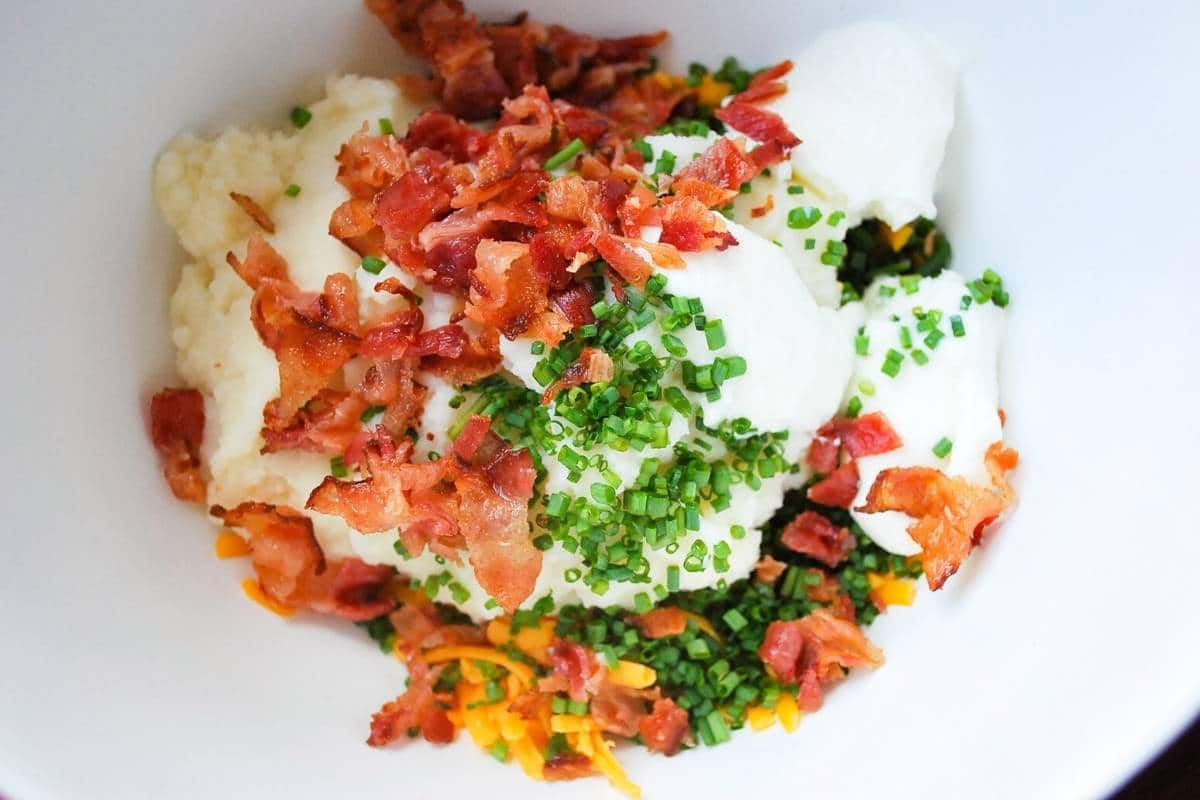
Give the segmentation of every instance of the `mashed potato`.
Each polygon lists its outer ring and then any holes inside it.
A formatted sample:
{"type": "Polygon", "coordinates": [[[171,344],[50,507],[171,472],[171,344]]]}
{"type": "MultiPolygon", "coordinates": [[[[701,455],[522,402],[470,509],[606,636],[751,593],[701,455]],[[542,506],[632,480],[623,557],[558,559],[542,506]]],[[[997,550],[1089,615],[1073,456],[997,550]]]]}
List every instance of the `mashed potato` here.
{"type": "MultiPolygon", "coordinates": [[[[326,98],[309,107],[314,117],[302,130],[282,132],[230,130],[209,141],[186,135],[175,139],[158,160],[154,178],[155,195],[161,211],[194,261],[185,266],[170,305],[179,376],[205,394],[207,422],[202,457],[210,472],[208,502],[232,507],[248,499],[303,508],[310,491],[329,473],[328,457],[296,451],[260,454],[263,406],[279,394],[278,371],[274,354],[261,344],[250,322],[249,304],[252,292],[224,261],[227,251],[243,252],[247,238],[257,230],[245,213],[228,198],[232,190],[252,196],[275,221],[277,233],[267,238],[287,258],[291,277],[302,289],[320,289],[325,276],[333,271],[353,272],[359,259],[326,233],[330,213],[348,196],[335,179],[337,149],[366,121],[388,116],[401,128],[418,112],[390,81],[347,76],[328,81],[326,98]],[[302,188],[294,199],[283,193],[292,182],[302,188]]],[[[338,517],[314,515],[314,530],[323,549],[332,559],[354,555],[349,541],[358,536],[338,517]]]]}

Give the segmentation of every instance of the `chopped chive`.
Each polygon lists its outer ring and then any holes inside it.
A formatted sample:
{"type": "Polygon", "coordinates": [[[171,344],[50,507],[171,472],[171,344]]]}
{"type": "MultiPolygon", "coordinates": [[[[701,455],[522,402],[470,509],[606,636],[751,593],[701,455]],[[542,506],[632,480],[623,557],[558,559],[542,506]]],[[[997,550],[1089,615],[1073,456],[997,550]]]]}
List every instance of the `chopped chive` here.
{"type": "Polygon", "coordinates": [[[543,164],[543,168],[547,170],[552,170],[565,164],[579,154],[584,148],[584,141],[577,137],[557,152],[548,158],[543,164]]]}
{"type": "Polygon", "coordinates": [[[298,185],[293,183],[289,184],[284,193],[290,197],[294,197],[298,196],[301,191],[301,187],[298,185]]]}
{"type": "Polygon", "coordinates": [[[963,337],[965,334],[965,328],[961,316],[957,315],[952,315],[950,318],[952,332],[955,337],[963,337]]]}
{"type": "Polygon", "coordinates": [[[676,155],[672,152],[668,150],[663,150],[655,164],[653,172],[654,175],[663,174],[669,174],[673,173],[676,163],[676,155]]]}
{"type": "Polygon", "coordinates": [[[846,411],[847,416],[851,418],[856,418],[861,411],[863,405],[861,399],[856,395],[851,397],[847,404],[846,411]]]}
{"type": "Polygon", "coordinates": [[[392,121],[386,117],[378,118],[378,125],[382,135],[391,135],[395,133],[392,121]]]}
{"type": "Polygon", "coordinates": [[[330,472],[333,477],[341,479],[346,477],[350,474],[342,456],[335,456],[330,461],[330,472]]]}
{"type": "Polygon", "coordinates": [[[875,387],[874,383],[866,379],[858,381],[858,390],[864,395],[869,396],[873,396],[875,392],[875,387]]]}
{"type": "Polygon", "coordinates": [[[507,761],[509,754],[509,745],[504,739],[497,739],[491,746],[489,750],[490,755],[498,761],[503,762],[507,761]]]}
{"type": "Polygon", "coordinates": [[[313,115],[307,108],[298,106],[293,108],[290,114],[290,118],[293,125],[298,129],[304,128],[312,119],[313,115]]]}
{"type": "Polygon", "coordinates": [[[715,350],[719,349],[725,345],[726,341],[722,323],[720,320],[710,320],[706,322],[704,330],[706,340],[709,350],[715,350]]]}
{"type": "Polygon", "coordinates": [[[895,294],[895,287],[888,285],[881,285],[879,288],[880,297],[885,298],[892,298],[895,294]]]}
{"type": "Polygon", "coordinates": [[[667,570],[667,589],[672,592],[679,591],[680,583],[680,572],[679,567],[675,565],[670,565],[667,570]]]}
{"type": "Polygon", "coordinates": [[[935,328],[923,339],[925,345],[931,350],[935,349],[945,336],[941,331],[935,328]]]}
{"type": "Polygon", "coordinates": [[[855,351],[858,356],[867,356],[869,353],[869,344],[870,340],[868,336],[864,334],[856,335],[855,342],[855,351]]]}
{"type": "Polygon", "coordinates": [[[369,423],[372,419],[386,410],[386,407],[382,405],[370,405],[360,416],[360,422],[365,424],[369,423]]]}
{"type": "Polygon", "coordinates": [[[906,326],[900,326],[899,337],[901,345],[904,349],[912,349],[912,338],[910,329],[906,326]]]}
{"type": "Polygon", "coordinates": [[[929,357],[923,350],[917,349],[913,349],[910,354],[911,357],[915,363],[922,366],[928,363],[929,357]]]}
{"type": "Polygon", "coordinates": [[[805,190],[803,186],[798,184],[794,184],[787,187],[787,194],[792,195],[796,195],[803,194],[805,190]]]}
{"type": "Polygon", "coordinates": [[[805,250],[814,250],[816,245],[816,240],[813,238],[806,238],[804,244],[805,250]]]}
{"type": "Polygon", "coordinates": [[[835,211],[827,217],[827,224],[831,227],[836,227],[846,216],[843,211],[835,211]]]}
{"type": "Polygon", "coordinates": [[[943,436],[932,448],[932,452],[939,458],[944,458],[951,452],[953,444],[951,440],[943,436]]]}
{"type": "Polygon", "coordinates": [[[545,343],[540,340],[535,340],[530,347],[530,351],[532,355],[542,355],[545,351],[545,343]]]}
{"type": "Polygon", "coordinates": [[[379,258],[374,256],[366,256],[361,261],[361,267],[367,272],[371,274],[378,275],[386,265],[386,262],[379,258]]]}
{"type": "Polygon", "coordinates": [[[822,212],[817,207],[799,207],[791,209],[787,216],[787,226],[794,229],[806,229],[811,227],[817,223],[822,217],[822,212]]]}

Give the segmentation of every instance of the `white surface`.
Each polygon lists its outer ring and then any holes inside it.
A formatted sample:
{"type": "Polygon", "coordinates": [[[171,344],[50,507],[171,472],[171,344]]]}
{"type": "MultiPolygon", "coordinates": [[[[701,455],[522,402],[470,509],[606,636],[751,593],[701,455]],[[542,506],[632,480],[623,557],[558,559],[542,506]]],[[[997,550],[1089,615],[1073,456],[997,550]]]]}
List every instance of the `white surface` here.
{"type": "MultiPolygon", "coordinates": [[[[795,735],[746,733],[714,753],[694,752],[669,761],[631,750],[623,759],[650,798],[765,792],[786,784],[814,797],[1092,798],[1112,790],[1200,707],[1200,630],[1188,613],[1200,543],[1188,521],[1199,434],[1192,416],[1200,391],[1193,355],[1200,283],[1188,237],[1196,204],[1195,8],[1178,3],[1127,9],[1116,3],[967,10],[959,3],[889,3],[888,14],[926,26],[968,55],[939,206],[964,270],[998,266],[1014,296],[1001,386],[1012,440],[1023,451],[1018,514],[942,591],[875,624],[870,633],[888,653],[886,668],[848,681],[795,735]]],[[[165,302],[180,256],[150,203],[150,157],[178,130],[255,119],[280,121],[294,101],[315,98],[324,75],[337,69],[383,73],[400,63],[389,40],[353,3],[125,2],[92,6],[47,2],[0,29],[6,65],[0,136],[8,290],[4,360],[10,377],[5,399],[6,573],[0,589],[0,791],[15,798],[338,797],[401,791],[410,797],[612,797],[603,781],[538,785],[476,753],[470,744],[374,751],[362,744],[370,711],[401,688],[400,670],[354,629],[276,620],[246,603],[236,585],[244,566],[211,558],[211,533],[200,516],[169,499],[146,436],[143,410],[150,393],[171,378],[165,302]]],[[[731,52],[763,62],[837,23],[878,13],[878,3],[786,3],[685,5],[681,0],[653,5],[615,2],[578,8],[571,17],[612,33],[672,24],[678,62],[731,52]]],[[[521,5],[558,18],[549,0],[521,5]]]]}
{"type": "MultiPolygon", "coordinates": [[[[863,297],[866,314],[863,330],[868,339],[868,354],[854,357],[854,372],[845,396],[860,398],[863,414],[881,411],[903,442],[896,450],[857,459],[859,490],[851,508],[862,506],[879,473],[891,467],[928,466],[983,486],[993,485],[983,458],[990,445],[1004,438],[999,415],[997,364],[1004,332],[1005,312],[993,304],[972,303],[966,311],[960,308],[961,298],[969,293],[961,273],[948,269],[936,278],[919,280],[914,294],[908,294],[895,278],[878,279],[863,297]],[[944,313],[938,329],[945,335],[932,350],[923,342],[928,334],[918,331],[912,311],[917,308],[944,313]],[[892,378],[880,370],[890,349],[905,354],[899,372],[892,378]],[[933,448],[944,436],[952,442],[951,452],[943,458],[933,454],[933,448]],[[952,333],[951,316],[962,319],[964,335],[959,338],[952,333]],[[904,349],[901,337],[902,325],[909,329],[913,351],[904,349]],[[928,356],[926,365],[917,365],[909,354],[919,350],[928,356]],[[879,293],[883,285],[896,292],[888,299],[879,293]]],[[[908,515],[893,511],[869,513],[851,511],[852,516],[875,542],[892,553],[915,556],[921,549],[906,531],[913,521],[908,515]]]]}

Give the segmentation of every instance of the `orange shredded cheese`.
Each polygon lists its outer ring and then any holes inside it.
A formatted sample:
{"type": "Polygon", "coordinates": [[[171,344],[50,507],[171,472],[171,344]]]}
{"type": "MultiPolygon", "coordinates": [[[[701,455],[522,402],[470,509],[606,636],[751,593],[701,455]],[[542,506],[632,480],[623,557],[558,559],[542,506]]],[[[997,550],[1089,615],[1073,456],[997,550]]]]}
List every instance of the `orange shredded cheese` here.
{"type": "Polygon", "coordinates": [[[256,578],[247,578],[242,581],[241,587],[246,596],[264,608],[281,617],[290,617],[295,613],[295,609],[280,603],[266,595],[256,578]]]}
{"type": "Polygon", "coordinates": [[[214,553],[218,559],[227,559],[248,556],[251,552],[250,545],[243,537],[229,530],[224,530],[216,538],[214,544],[214,553]]]}
{"type": "Polygon", "coordinates": [[[747,720],[753,730],[758,731],[764,730],[774,724],[776,717],[774,710],[764,707],[758,706],[747,709],[747,720]]]}
{"type": "Polygon", "coordinates": [[[634,689],[642,689],[647,688],[655,683],[657,677],[655,669],[643,664],[624,660],[620,660],[614,669],[609,670],[609,678],[614,684],[634,689]]]}
{"type": "Polygon", "coordinates": [[[431,664],[460,659],[471,659],[485,661],[502,666],[518,677],[526,684],[531,683],[534,677],[532,669],[528,666],[512,660],[498,651],[491,648],[480,646],[455,645],[430,649],[422,654],[422,659],[431,664]]]}
{"type": "Polygon", "coordinates": [[[906,579],[872,572],[868,572],[867,577],[871,592],[872,599],[884,607],[894,605],[911,606],[914,600],[916,588],[913,581],[906,579]]]}
{"type": "Polygon", "coordinates": [[[521,628],[514,637],[511,633],[511,620],[505,616],[490,621],[485,630],[488,641],[494,645],[501,646],[512,643],[525,654],[542,664],[549,664],[548,648],[554,639],[555,617],[543,617],[536,626],[521,628]]]}
{"type": "Polygon", "coordinates": [[[913,230],[911,225],[905,225],[896,230],[892,230],[887,224],[881,221],[880,224],[884,235],[893,251],[898,252],[905,246],[913,234],[913,230]]]}
{"type": "Polygon", "coordinates": [[[794,696],[785,692],[780,694],[775,711],[783,728],[789,733],[795,731],[798,726],[801,717],[801,713],[798,707],[794,696]]]}
{"type": "Polygon", "coordinates": [[[730,94],[733,86],[729,83],[715,80],[711,74],[705,74],[698,87],[697,96],[697,101],[701,106],[710,107],[717,107],[725,97],[730,94]]]}

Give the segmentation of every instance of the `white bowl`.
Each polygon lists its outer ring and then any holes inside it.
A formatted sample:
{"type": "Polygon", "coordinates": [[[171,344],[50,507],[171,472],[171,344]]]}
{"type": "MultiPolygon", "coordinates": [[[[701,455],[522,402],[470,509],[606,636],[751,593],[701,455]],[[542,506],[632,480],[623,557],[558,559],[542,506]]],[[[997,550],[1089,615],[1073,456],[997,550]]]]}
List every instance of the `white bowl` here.
{"type": "MultiPolygon", "coordinates": [[[[755,795],[786,786],[809,797],[1096,797],[1111,791],[1200,708],[1200,628],[1190,615],[1200,549],[1194,518],[1199,389],[1195,358],[1200,271],[1196,262],[1198,7],[1181,3],[1126,9],[1117,4],[991,4],[986,8],[947,2],[586,3],[566,7],[548,1],[476,4],[498,15],[527,5],[535,15],[607,34],[670,27],[674,62],[733,54],[766,64],[836,23],[881,14],[921,24],[964,52],[969,63],[939,204],[964,272],[999,267],[1014,297],[1002,386],[1011,439],[1024,455],[1016,481],[1023,497],[1015,516],[944,592],[890,613],[870,630],[889,655],[885,669],[849,680],[795,735],[745,733],[725,747],[664,759],[629,749],[626,764],[649,797],[755,795]]],[[[4,496],[8,517],[0,595],[0,792],[13,797],[344,797],[364,795],[610,797],[602,781],[539,785],[477,753],[469,742],[374,751],[363,744],[370,712],[402,688],[401,667],[350,626],[276,619],[246,602],[237,584],[246,564],[214,561],[205,519],[168,496],[146,433],[145,402],[172,375],[165,302],[183,257],[150,203],[151,159],[175,132],[250,121],[282,123],[291,104],[314,98],[324,74],[349,69],[388,75],[401,65],[398,49],[356,2],[112,1],[101,4],[50,3],[6,8],[0,39],[5,65],[0,144],[6,251],[4,496]]]]}

